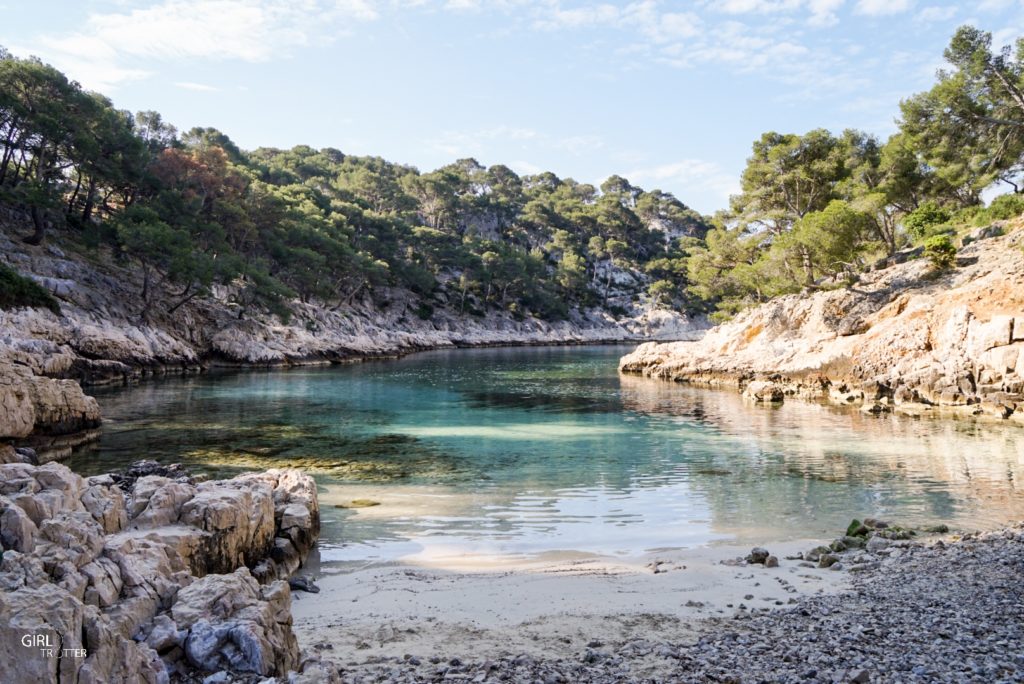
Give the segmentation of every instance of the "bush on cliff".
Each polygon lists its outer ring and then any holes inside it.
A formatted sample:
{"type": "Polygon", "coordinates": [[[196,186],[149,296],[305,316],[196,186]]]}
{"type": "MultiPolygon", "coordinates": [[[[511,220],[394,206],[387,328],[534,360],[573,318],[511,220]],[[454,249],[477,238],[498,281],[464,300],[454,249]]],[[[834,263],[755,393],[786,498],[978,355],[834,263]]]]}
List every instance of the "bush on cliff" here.
{"type": "Polygon", "coordinates": [[[0,309],[12,309],[24,307],[39,308],[46,308],[56,314],[60,314],[60,306],[56,299],[36,282],[19,274],[13,269],[0,263],[0,309]]]}
{"type": "Polygon", "coordinates": [[[932,236],[926,239],[924,243],[924,254],[932,263],[936,269],[941,270],[950,268],[955,262],[957,251],[949,235],[940,234],[932,236]]]}

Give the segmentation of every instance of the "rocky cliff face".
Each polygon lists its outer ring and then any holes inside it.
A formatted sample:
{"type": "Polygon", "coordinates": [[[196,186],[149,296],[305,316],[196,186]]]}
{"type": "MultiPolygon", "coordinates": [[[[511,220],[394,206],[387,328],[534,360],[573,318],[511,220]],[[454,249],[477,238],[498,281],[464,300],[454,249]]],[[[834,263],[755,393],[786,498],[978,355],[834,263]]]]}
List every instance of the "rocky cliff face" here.
{"type": "Polygon", "coordinates": [[[0,442],[36,435],[35,445],[45,447],[48,458],[66,454],[70,443],[98,424],[99,415],[94,402],[83,394],[72,379],[84,385],[119,382],[150,375],[195,372],[209,365],[279,365],[340,362],[349,359],[463,345],[546,344],[693,338],[707,323],[657,308],[638,307],[617,319],[601,308],[574,312],[567,321],[547,322],[530,317],[518,320],[508,313],[492,311],[479,317],[439,309],[427,321],[417,314],[419,302],[409,291],[397,290],[383,293],[384,303],[365,300],[337,310],[313,303],[294,302],[294,314],[288,322],[258,311],[240,312],[226,288],[218,288],[208,297],[195,299],[169,314],[167,303],[148,307],[140,302],[140,275],[94,255],[76,253],[74,245],[30,247],[10,237],[13,233],[0,222],[0,257],[50,290],[61,303],[62,315],[39,309],[0,311],[0,442]]]}
{"type": "MultiPolygon", "coordinates": [[[[290,590],[283,578],[299,565],[317,537],[320,523],[314,482],[296,470],[281,470],[198,484],[183,476],[147,475],[80,477],[56,462],[40,466],[12,462],[0,466],[0,646],[0,682],[163,682],[223,671],[244,676],[283,677],[304,667],[291,626],[290,590]]],[[[307,663],[311,675],[320,665],[307,663]]]]}
{"type": "Polygon", "coordinates": [[[753,400],[771,402],[790,395],[826,398],[836,402],[863,405],[865,410],[921,412],[937,406],[956,413],[1006,418],[1024,423],[1024,229],[1009,225],[1007,235],[973,241],[960,250],[956,269],[936,276],[927,260],[917,260],[868,273],[852,288],[779,298],[743,313],[730,322],[711,329],[698,341],[643,345],[620,361],[621,371],[692,383],[740,387],[753,400]]]}

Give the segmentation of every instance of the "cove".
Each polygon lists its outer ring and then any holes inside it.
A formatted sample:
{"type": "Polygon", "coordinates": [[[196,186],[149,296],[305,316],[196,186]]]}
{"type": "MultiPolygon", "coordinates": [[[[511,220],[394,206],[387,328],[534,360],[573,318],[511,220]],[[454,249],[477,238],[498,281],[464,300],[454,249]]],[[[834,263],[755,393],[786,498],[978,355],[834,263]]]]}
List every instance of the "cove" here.
{"type": "Polygon", "coordinates": [[[630,346],[452,349],[348,366],[198,376],[96,391],[105,419],[100,442],[76,454],[68,464],[83,475],[110,471],[142,457],[181,462],[200,475],[219,476],[277,467],[300,467],[314,476],[319,486],[323,526],[319,558],[340,568],[401,560],[439,560],[475,555],[503,558],[530,558],[557,553],[637,556],[656,549],[835,537],[853,517],[868,515],[911,525],[946,524],[957,530],[989,529],[1024,516],[1019,484],[1024,473],[1024,446],[1019,427],[889,415],[875,416],[797,400],[775,407],[747,404],[738,394],[617,374],[617,360],[630,346]]]}

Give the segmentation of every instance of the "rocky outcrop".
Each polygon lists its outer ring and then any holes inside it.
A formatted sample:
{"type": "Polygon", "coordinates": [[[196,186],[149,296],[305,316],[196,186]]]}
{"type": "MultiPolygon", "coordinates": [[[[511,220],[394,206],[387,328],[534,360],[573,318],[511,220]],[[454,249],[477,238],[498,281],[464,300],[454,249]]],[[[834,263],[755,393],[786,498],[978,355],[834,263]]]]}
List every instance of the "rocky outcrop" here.
{"type": "Polygon", "coordinates": [[[878,412],[894,410],[920,412],[943,406],[942,412],[1010,419],[1024,426],[1024,231],[1019,228],[1004,235],[974,240],[959,251],[957,269],[936,276],[927,260],[916,260],[868,273],[854,287],[782,297],[738,315],[735,319],[708,331],[699,341],[643,345],[620,361],[620,371],[697,384],[738,387],[753,399],[776,401],[787,395],[821,398],[878,412]]]}
{"type": "Polygon", "coordinates": [[[82,478],[60,464],[0,464],[0,626],[0,646],[8,656],[0,660],[0,682],[158,682],[221,671],[282,678],[303,664],[291,627],[290,590],[284,578],[300,565],[319,534],[319,514],[313,480],[295,470],[277,470],[220,481],[196,483],[184,475],[103,476],[82,478]]]}
{"type": "Polygon", "coordinates": [[[84,394],[79,384],[72,380],[57,380],[34,374],[28,366],[4,363],[0,354],[0,438],[25,438],[33,434],[35,443],[68,447],[82,437],[82,433],[96,428],[100,423],[100,412],[96,400],[84,394]]]}

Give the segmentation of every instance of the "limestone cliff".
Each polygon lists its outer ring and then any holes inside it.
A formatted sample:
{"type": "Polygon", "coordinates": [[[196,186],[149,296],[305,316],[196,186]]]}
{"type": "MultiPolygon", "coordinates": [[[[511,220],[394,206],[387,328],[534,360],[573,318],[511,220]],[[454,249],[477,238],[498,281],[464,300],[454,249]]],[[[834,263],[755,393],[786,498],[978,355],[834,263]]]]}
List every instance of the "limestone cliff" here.
{"type": "Polygon", "coordinates": [[[957,267],[936,275],[927,260],[920,259],[867,273],[851,288],[782,297],[742,313],[733,320],[708,331],[700,340],[667,344],[644,344],[620,361],[620,371],[679,381],[740,387],[752,400],[771,401],[795,394],[857,404],[871,411],[921,411],[936,406],[964,414],[982,414],[1024,422],[1024,229],[1010,224],[1005,235],[972,241],[959,250],[957,267]]]}

